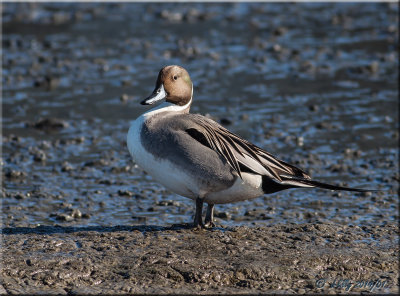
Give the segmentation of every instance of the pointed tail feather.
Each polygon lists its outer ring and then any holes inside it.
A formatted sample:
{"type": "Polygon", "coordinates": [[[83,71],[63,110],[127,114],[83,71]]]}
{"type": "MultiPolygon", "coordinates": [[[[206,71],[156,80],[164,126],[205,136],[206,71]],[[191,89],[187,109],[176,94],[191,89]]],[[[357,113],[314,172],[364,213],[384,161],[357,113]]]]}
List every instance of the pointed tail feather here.
{"type": "Polygon", "coordinates": [[[284,185],[285,183],[293,185],[300,187],[316,187],[325,189],[336,190],[340,190],[358,192],[371,192],[376,191],[378,190],[363,189],[346,187],[342,186],[333,185],[317,181],[300,178],[296,177],[286,176],[280,176],[285,178],[283,180],[284,185]]]}

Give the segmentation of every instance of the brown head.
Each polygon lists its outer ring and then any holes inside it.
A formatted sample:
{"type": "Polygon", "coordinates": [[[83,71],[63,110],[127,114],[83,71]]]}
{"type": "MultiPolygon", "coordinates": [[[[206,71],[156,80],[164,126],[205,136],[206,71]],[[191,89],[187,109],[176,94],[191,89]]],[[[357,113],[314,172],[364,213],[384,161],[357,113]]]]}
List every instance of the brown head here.
{"type": "Polygon", "coordinates": [[[151,105],[157,102],[165,99],[165,101],[181,106],[185,105],[190,102],[192,96],[193,86],[189,75],[187,71],[183,68],[179,66],[175,65],[170,65],[172,66],[167,66],[161,69],[158,76],[155,88],[152,94],[147,98],[140,103],[146,105],[151,105]]]}

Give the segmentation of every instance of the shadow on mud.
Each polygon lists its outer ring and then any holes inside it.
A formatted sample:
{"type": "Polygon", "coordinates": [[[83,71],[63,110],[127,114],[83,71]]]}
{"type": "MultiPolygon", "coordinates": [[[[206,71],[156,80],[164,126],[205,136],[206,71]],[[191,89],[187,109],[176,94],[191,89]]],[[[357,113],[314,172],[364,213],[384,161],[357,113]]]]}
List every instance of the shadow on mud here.
{"type": "MultiPolygon", "coordinates": [[[[22,234],[44,234],[67,233],[74,233],[79,232],[94,231],[102,233],[105,232],[135,231],[146,232],[156,232],[173,231],[186,230],[201,231],[201,229],[193,228],[192,224],[188,223],[184,223],[182,224],[174,224],[170,226],[166,227],[153,225],[143,225],[127,226],[123,225],[111,226],[89,226],[85,227],[63,226],[40,226],[32,228],[33,227],[6,227],[1,229],[1,233],[5,235],[22,234]]],[[[215,227],[211,229],[205,229],[203,230],[213,231],[218,230],[223,231],[227,231],[232,230],[229,228],[215,227]]]]}

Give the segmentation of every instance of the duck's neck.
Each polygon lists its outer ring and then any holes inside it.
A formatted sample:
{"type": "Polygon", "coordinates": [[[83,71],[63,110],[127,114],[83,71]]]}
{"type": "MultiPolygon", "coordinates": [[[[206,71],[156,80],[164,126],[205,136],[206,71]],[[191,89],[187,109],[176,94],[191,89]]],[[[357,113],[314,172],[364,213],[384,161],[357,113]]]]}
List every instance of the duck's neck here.
{"type": "Polygon", "coordinates": [[[188,103],[182,106],[178,106],[178,105],[167,102],[165,102],[156,107],[151,109],[142,115],[146,118],[152,117],[160,113],[169,112],[167,113],[172,112],[176,114],[182,114],[189,113],[192,101],[191,99],[188,103]]]}
{"type": "Polygon", "coordinates": [[[178,114],[178,113],[182,114],[189,113],[192,102],[193,92],[193,87],[192,89],[192,95],[188,103],[184,105],[180,106],[169,102],[164,102],[158,106],[151,109],[145,113],[143,115],[147,118],[155,115],[162,112],[173,112],[178,114]]]}

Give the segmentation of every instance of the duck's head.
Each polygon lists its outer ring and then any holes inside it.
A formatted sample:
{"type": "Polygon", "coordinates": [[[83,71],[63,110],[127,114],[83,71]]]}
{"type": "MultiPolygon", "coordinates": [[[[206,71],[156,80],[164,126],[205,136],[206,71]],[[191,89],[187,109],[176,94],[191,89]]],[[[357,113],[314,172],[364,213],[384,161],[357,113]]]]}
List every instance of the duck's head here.
{"type": "Polygon", "coordinates": [[[140,103],[143,105],[151,105],[163,100],[170,103],[180,106],[183,106],[187,104],[191,101],[193,93],[193,85],[189,75],[187,71],[183,68],[179,66],[175,65],[171,65],[165,67],[160,70],[157,80],[155,88],[152,94],[147,98],[140,103]]]}

